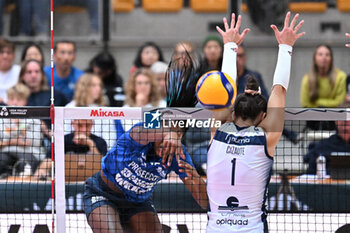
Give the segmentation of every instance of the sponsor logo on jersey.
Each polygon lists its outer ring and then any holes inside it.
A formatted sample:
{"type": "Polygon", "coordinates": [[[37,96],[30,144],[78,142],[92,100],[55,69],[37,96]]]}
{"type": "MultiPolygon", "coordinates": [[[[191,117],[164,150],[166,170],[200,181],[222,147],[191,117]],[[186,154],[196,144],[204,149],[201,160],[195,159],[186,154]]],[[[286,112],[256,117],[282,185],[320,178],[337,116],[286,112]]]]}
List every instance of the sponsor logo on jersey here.
{"type": "Polygon", "coordinates": [[[94,203],[102,201],[107,200],[105,197],[101,196],[94,196],[92,197],[91,198],[91,203],[94,204],[94,203]]]}
{"type": "Polygon", "coordinates": [[[249,209],[248,206],[239,206],[239,201],[236,197],[232,196],[230,196],[226,201],[226,206],[218,206],[218,210],[229,210],[233,211],[238,210],[247,210],[249,209]]]}
{"type": "Polygon", "coordinates": [[[226,143],[230,144],[231,142],[239,144],[246,144],[250,143],[250,139],[248,138],[238,138],[238,137],[234,135],[228,134],[225,139],[226,141],[226,143]]]}
{"type": "Polygon", "coordinates": [[[125,116],[123,111],[106,111],[100,108],[101,109],[95,110],[91,110],[90,114],[90,118],[91,116],[98,117],[125,117],[125,116]]]}
{"type": "Polygon", "coordinates": [[[239,220],[235,219],[230,219],[224,218],[226,219],[218,219],[216,220],[216,224],[221,226],[222,225],[231,225],[229,226],[236,225],[248,225],[248,219],[239,220]]]}

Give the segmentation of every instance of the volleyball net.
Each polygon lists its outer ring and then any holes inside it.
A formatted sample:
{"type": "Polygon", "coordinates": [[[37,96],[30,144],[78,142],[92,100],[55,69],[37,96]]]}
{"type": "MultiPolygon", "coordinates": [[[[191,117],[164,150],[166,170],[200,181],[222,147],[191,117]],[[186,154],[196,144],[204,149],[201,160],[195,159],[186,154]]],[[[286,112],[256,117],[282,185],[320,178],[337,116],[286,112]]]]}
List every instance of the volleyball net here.
{"type": "MultiPolygon", "coordinates": [[[[206,169],[206,152],[210,137],[210,128],[218,123],[212,117],[212,112],[201,109],[182,109],[100,108],[55,108],[55,171],[51,166],[49,122],[49,108],[25,108],[1,107],[0,112],[1,158],[2,162],[7,161],[9,156],[13,158],[1,175],[0,186],[0,232],[52,232],[52,221],[54,221],[54,232],[92,232],[85,215],[83,198],[85,180],[100,170],[102,156],[113,147],[119,138],[134,125],[140,123],[145,128],[169,128],[177,126],[186,127],[186,132],[182,140],[199,174],[205,179],[206,169]],[[4,141],[17,141],[12,148],[6,148],[4,141]],[[55,184],[53,188],[50,178],[54,172],[55,184]],[[28,142],[20,145],[21,140],[28,142]],[[51,213],[53,206],[56,212],[51,213]]],[[[285,113],[286,120],[284,131],[275,151],[273,169],[267,199],[268,221],[270,232],[348,232],[350,212],[350,155],[345,144],[343,149],[339,143],[333,147],[327,144],[350,132],[347,127],[350,111],[346,109],[310,109],[286,108],[285,113]]],[[[156,186],[152,198],[164,232],[205,232],[207,221],[206,210],[201,209],[183,183],[175,173],[171,173],[156,186]]],[[[132,175],[126,181],[133,182],[132,175]]]]}

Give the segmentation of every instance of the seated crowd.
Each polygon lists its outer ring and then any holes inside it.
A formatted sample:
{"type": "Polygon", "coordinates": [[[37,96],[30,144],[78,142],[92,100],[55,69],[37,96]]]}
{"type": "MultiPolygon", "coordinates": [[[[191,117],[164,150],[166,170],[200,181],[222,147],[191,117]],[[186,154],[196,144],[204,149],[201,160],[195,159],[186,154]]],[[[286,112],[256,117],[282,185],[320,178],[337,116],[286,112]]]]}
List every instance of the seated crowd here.
{"type": "MultiPolygon", "coordinates": [[[[55,43],[53,56],[54,62],[53,74],[55,106],[78,107],[95,107],[99,106],[122,107],[166,107],[165,75],[168,65],[164,58],[161,48],[153,42],[147,42],[140,46],[133,63],[130,67],[129,78],[124,86],[123,78],[118,72],[118,67],[113,55],[107,52],[98,53],[91,59],[85,71],[79,69],[73,65],[76,58],[77,49],[74,41],[60,41],[55,43]]],[[[51,66],[45,66],[44,55],[40,46],[34,43],[29,43],[24,47],[21,57],[21,65],[14,64],[15,56],[15,44],[8,40],[1,38],[0,43],[0,103],[4,106],[50,106],[51,66]]],[[[31,169],[30,174],[36,174],[37,179],[47,175],[47,162],[51,155],[48,149],[51,135],[51,128],[50,121],[22,120],[3,119],[0,124],[1,130],[0,136],[2,140],[0,144],[0,176],[4,177],[15,174],[19,174],[16,163],[20,162],[22,168],[29,164],[31,169]],[[34,171],[38,167],[44,171],[34,171]]],[[[346,94],[349,81],[344,72],[334,66],[332,49],[326,45],[320,45],[315,49],[312,68],[304,77],[301,84],[301,107],[337,107],[349,98],[346,94]]],[[[92,131],[85,135],[83,143],[76,134],[79,123],[72,121],[65,122],[65,133],[72,136],[65,138],[66,144],[72,144],[73,152],[78,154],[93,151],[97,154],[104,155],[105,151],[113,146],[117,137],[127,130],[136,123],[128,120],[123,121],[96,120],[87,127],[92,131]],[[106,148],[101,149],[99,142],[106,143],[106,148]],[[97,146],[97,150],[90,148],[97,146]]],[[[217,36],[210,35],[203,40],[202,51],[197,52],[194,44],[189,41],[182,41],[175,45],[172,59],[179,59],[188,53],[198,66],[195,75],[199,76],[211,70],[221,70],[223,47],[221,39],[217,36]]],[[[205,174],[206,156],[207,147],[210,137],[210,132],[203,132],[192,128],[184,137],[184,141],[200,174],[205,174]]],[[[246,55],[244,46],[239,46],[237,53],[237,84],[238,94],[242,93],[248,76],[255,76],[259,82],[263,96],[268,99],[269,94],[265,88],[261,74],[246,67],[246,55]]],[[[340,123],[328,122],[308,122],[308,127],[314,130],[323,129],[335,129],[340,123]]],[[[310,151],[305,157],[305,162],[309,163],[308,173],[315,173],[315,162],[317,155],[310,151]]],[[[285,129],[283,133],[286,138],[295,143],[297,136],[293,131],[285,129]]],[[[310,150],[318,150],[317,147],[310,150]]]]}

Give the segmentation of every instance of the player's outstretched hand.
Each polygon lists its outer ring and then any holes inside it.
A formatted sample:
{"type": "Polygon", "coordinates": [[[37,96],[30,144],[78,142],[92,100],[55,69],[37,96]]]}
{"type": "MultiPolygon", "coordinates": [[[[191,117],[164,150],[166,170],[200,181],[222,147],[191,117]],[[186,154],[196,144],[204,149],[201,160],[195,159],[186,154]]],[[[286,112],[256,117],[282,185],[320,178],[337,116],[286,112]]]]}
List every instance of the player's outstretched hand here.
{"type": "Polygon", "coordinates": [[[199,175],[194,167],[192,166],[188,163],[184,161],[180,161],[179,164],[179,168],[180,166],[179,172],[182,172],[187,174],[187,177],[183,178],[186,180],[189,179],[193,179],[195,177],[199,177],[199,175]]]}
{"type": "Polygon", "coordinates": [[[240,35],[239,31],[241,23],[241,15],[238,16],[237,23],[235,23],[235,15],[233,12],[230,27],[225,16],[223,19],[225,30],[224,32],[218,25],[216,28],[217,30],[221,35],[223,39],[224,44],[228,43],[229,42],[234,42],[238,45],[242,43],[246,34],[251,30],[248,28],[244,29],[242,33],[240,35]]]}
{"type": "MultiPolygon", "coordinates": [[[[347,33],[344,35],[348,38],[350,38],[350,34],[348,33],[347,33]]],[[[350,48],[350,44],[348,43],[344,45],[347,47],[350,48]]]]}
{"type": "Polygon", "coordinates": [[[185,157],[184,153],[183,153],[181,141],[181,135],[177,132],[171,131],[167,133],[166,133],[163,139],[163,148],[161,153],[162,157],[162,162],[163,164],[167,163],[167,166],[171,166],[174,154],[176,157],[178,163],[180,156],[184,159],[185,157]]]}
{"type": "Polygon", "coordinates": [[[275,36],[279,44],[286,44],[292,46],[293,46],[296,41],[296,40],[305,35],[305,32],[299,33],[298,32],[299,28],[300,29],[304,22],[304,20],[302,20],[295,26],[296,23],[298,18],[299,18],[299,14],[296,14],[292,20],[290,24],[289,23],[291,15],[289,11],[286,15],[283,28],[280,32],[275,25],[271,25],[271,28],[274,30],[275,36]]]}

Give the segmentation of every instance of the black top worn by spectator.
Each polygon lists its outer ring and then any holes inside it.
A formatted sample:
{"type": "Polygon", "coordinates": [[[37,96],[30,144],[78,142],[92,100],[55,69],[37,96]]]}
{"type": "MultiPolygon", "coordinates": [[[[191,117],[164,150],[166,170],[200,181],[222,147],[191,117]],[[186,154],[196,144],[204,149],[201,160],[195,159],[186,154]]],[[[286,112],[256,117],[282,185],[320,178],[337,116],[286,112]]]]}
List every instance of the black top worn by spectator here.
{"type": "MultiPolygon", "coordinates": [[[[65,147],[65,153],[74,152],[72,153],[80,154],[84,154],[88,153],[90,149],[89,148],[87,145],[78,145],[73,142],[74,134],[75,133],[71,133],[66,135],[65,135],[64,139],[65,147]]],[[[106,141],[102,138],[95,135],[91,134],[90,137],[95,143],[98,151],[99,151],[100,154],[104,156],[107,152],[107,145],[106,141]]]]}
{"type": "Polygon", "coordinates": [[[350,141],[347,142],[342,139],[338,134],[335,134],[326,139],[320,141],[316,143],[316,142],[310,144],[309,147],[308,153],[305,155],[303,159],[304,163],[308,163],[307,174],[316,174],[316,161],[318,157],[318,156],[322,155],[326,157],[326,168],[327,174],[329,174],[330,168],[330,157],[332,152],[350,152],[350,141]]]}

